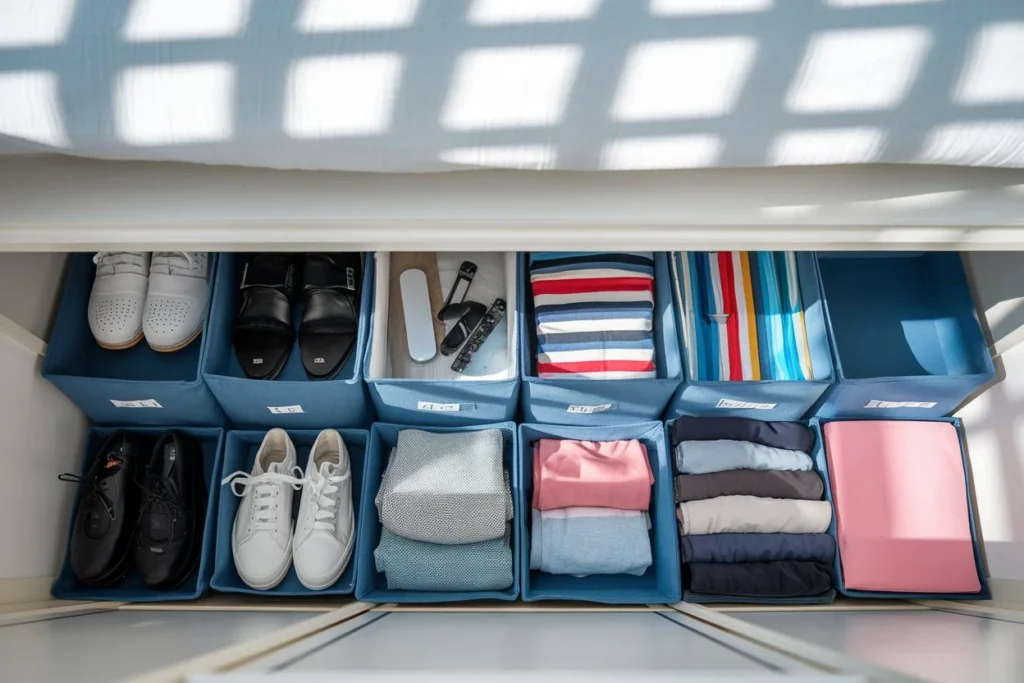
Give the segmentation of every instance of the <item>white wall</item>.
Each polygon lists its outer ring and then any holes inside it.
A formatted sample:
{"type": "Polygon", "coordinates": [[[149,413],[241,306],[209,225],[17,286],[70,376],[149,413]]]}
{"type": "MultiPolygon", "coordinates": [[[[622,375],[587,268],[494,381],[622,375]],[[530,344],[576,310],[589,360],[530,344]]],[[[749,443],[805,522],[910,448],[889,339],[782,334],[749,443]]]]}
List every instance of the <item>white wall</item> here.
{"type": "Polygon", "coordinates": [[[1010,350],[1001,357],[1006,377],[962,409],[959,414],[964,420],[981,533],[984,541],[989,573],[992,578],[1024,581],[1024,343],[1010,350]]]}
{"type": "Polygon", "coordinates": [[[0,479],[0,579],[55,576],[63,557],[74,485],[57,481],[58,474],[67,471],[78,472],[87,426],[87,419],[63,394],[40,376],[41,358],[0,333],[0,463],[4,473],[0,479]]]}
{"type": "Polygon", "coordinates": [[[40,339],[47,340],[67,256],[66,252],[36,253],[0,253],[0,313],[40,339]]]}

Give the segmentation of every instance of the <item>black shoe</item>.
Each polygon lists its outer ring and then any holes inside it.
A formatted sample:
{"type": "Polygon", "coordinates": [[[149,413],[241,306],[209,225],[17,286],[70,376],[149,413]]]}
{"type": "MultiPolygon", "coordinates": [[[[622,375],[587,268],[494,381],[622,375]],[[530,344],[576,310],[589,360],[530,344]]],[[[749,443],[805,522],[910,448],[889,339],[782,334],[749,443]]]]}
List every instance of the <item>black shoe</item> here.
{"type": "Polygon", "coordinates": [[[303,267],[303,290],[306,298],[305,309],[298,334],[300,355],[307,375],[311,380],[324,380],[334,378],[342,368],[356,345],[359,321],[359,302],[361,278],[361,257],[359,253],[312,253],[306,255],[303,267]]]}
{"type": "Polygon", "coordinates": [[[197,443],[185,434],[171,431],[165,434],[159,439],[149,461],[141,471],[140,489],[142,494],[135,541],[135,562],[146,584],[151,587],[169,589],[180,585],[196,568],[201,552],[206,502],[202,453],[197,443]]]}
{"type": "Polygon", "coordinates": [[[80,484],[80,495],[70,543],[70,562],[73,573],[81,582],[93,586],[110,586],[120,581],[124,576],[138,504],[134,481],[139,449],[137,437],[126,432],[115,432],[93,456],[84,477],[66,473],[59,476],[60,480],[80,484]]]}
{"type": "Polygon", "coordinates": [[[235,321],[233,331],[233,344],[236,356],[244,373],[250,378],[269,380],[276,378],[284,368],[295,338],[295,333],[292,322],[291,299],[295,282],[295,267],[291,254],[258,254],[247,264],[241,285],[243,301],[235,321]]]}

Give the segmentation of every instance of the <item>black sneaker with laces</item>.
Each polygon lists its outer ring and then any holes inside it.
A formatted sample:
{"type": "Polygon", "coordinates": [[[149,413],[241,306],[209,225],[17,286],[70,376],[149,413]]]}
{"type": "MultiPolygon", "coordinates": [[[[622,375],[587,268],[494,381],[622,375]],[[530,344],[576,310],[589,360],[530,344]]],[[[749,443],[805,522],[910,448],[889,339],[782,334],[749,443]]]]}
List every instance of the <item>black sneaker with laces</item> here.
{"type": "Polygon", "coordinates": [[[171,589],[183,583],[197,566],[201,551],[206,501],[201,448],[195,441],[183,433],[171,431],[160,437],[147,464],[140,472],[139,486],[141,498],[134,548],[135,561],[145,583],[152,588],[171,589]]]}
{"type": "Polygon", "coordinates": [[[112,435],[93,456],[84,477],[67,473],[59,475],[59,480],[79,484],[80,492],[70,543],[70,563],[73,574],[83,583],[93,586],[110,586],[120,581],[124,576],[130,549],[134,521],[137,517],[137,492],[133,481],[139,449],[137,438],[131,434],[119,431],[112,435]]]}

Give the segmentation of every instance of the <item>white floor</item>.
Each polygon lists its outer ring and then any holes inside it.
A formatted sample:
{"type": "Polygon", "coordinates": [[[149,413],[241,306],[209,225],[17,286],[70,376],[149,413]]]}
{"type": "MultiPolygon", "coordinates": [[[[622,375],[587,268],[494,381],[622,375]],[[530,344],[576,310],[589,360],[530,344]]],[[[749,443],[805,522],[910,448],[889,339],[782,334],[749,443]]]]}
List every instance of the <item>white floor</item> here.
{"type": "Polygon", "coordinates": [[[735,613],[736,617],[846,654],[882,667],[939,683],[1018,683],[1024,679],[1024,624],[1019,624],[931,611],[909,611],[905,612],[837,612],[735,613]]]}

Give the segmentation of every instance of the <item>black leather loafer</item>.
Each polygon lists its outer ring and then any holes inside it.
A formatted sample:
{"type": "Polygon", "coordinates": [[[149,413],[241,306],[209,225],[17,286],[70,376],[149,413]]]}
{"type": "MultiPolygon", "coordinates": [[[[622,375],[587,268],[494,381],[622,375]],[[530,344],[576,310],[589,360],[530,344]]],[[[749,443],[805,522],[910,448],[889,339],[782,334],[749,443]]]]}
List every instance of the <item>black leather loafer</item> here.
{"type": "Polygon", "coordinates": [[[110,586],[120,581],[125,574],[134,523],[137,517],[137,493],[133,482],[139,450],[137,437],[126,432],[115,432],[92,457],[84,477],[66,473],[59,476],[62,481],[78,483],[80,488],[76,514],[71,535],[69,553],[72,572],[83,583],[93,586],[110,586]]]}
{"type": "Polygon", "coordinates": [[[292,256],[288,254],[258,254],[246,266],[241,285],[243,301],[233,327],[233,344],[236,356],[243,371],[249,378],[269,380],[276,378],[284,368],[295,338],[292,322],[291,301],[295,280],[295,268],[292,256]]]}
{"type": "Polygon", "coordinates": [[[149,460],[141,472],[140,490],[142,495],[135,539],[134,559],[145,583],[150,587],[166,589],[174,588],[184,582],[197,566],[201,552],[206,509],[206,488],[204,483],[202,453],[197,443],[185,434],[171,431],[165,434],[159,439],[149,460]]]}
{"type": "Polygon", "coordinates": [[[305,309],[298,334],[300,355],[307,375],[312,380],[326,380],[335,377],[344,365],[356,344],[359,320],[359,300],[361,276],[361,255],[357,253],[314,253],[306,255],[303,268],[303,289],[305,296],[305,309]]]}

